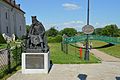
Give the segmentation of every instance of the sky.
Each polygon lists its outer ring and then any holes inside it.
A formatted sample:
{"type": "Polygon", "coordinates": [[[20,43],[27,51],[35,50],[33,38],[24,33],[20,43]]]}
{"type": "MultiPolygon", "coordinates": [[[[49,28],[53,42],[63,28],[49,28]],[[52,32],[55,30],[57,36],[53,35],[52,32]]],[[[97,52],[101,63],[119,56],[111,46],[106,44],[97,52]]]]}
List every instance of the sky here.
{"type": "MultiPolygon", "coordinates": [[[[86,21],[87,7],[87,0],[16,0],[16,2],[21,4],[21,8],[27,13],[25,14],[26,20],[26,24],[31,24],[31,16],[37,16],[38,20],[41,22],[42,22],[46,29],[48,29],[54,26],[55,28],[59,30],[63,29],[67,27],[75,28],[76,30],[81,31],[83,26],[86,25],[86,21]]],[[[114,24],[118,24],[116,25],[120,26],[120,0],[90,0],[90,25],[93,25],[95,29],[96,28],[101,28],[105,26],[105,25],[114,24]]]]}

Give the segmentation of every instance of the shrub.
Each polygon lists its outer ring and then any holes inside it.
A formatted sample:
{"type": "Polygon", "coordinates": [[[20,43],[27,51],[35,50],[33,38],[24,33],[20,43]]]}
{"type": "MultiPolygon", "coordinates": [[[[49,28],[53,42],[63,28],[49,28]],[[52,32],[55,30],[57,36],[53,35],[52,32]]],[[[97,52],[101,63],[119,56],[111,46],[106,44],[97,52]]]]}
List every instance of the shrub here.
{"type": "Polygon", "coordinates": [[[19,39],[17,35],[15,35],[15,40],[19,39]]]}
{"type": "Polygon", "coordinates": [[[58,43],[62,41],[62,36],[58,35],[55,37],[48,37],[48,43],[58,43]]]}
{"type": "Polygon", "coordinates": [[[55,37],[55,41],[58,42],[62,42],[62,36],[59,35],[55,37]]]}
{"type": "Polygon", "coordinates": [[[0,44],[2,44],[6,43],[6,41],[2,35],[1,33],[0,36],[0,44]]]}

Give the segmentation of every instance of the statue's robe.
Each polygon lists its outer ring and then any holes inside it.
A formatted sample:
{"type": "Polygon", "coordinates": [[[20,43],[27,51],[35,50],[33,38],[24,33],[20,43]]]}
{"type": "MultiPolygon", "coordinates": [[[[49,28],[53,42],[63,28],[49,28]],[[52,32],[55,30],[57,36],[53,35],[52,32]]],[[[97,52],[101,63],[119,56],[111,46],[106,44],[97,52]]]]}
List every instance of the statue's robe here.
{"type": "Polygon", "coordinates": [[[35,24],[31,25],[31,28],[29,33],[29,36],[31,36],[31,39],[32,39],[31,43],[35,43],[35,42],[38,42],[36,44],[41,43],[41,42],[44,42],[44,34],[45,34],[45,30],[43,26],[42,23],[39,22],[37,20],[35,24]],[[34,40],[32,38],[34,38],[34,40]],[[35,40],[37,40],[35,41],[35,40]]]}

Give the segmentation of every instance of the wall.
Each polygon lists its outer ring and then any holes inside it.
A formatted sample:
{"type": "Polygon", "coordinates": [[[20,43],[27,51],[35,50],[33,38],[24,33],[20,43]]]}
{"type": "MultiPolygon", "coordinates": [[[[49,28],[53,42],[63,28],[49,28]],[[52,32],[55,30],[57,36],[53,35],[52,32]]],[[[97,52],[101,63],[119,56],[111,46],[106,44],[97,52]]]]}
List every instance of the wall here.
{"type": "Polygon", "coordinates": [[[19,37],[20,37],[25,34],[26,34],[25,21],[24,13],[17,9],[13,7],[2,1],[0,1],[0,33],[4,33],[8,35],[8,36],[12,36],[12,34],[14,34],[18,36],[19,37]],[[7,20],[6,17],[6,11],[7,13],[7,20]]]}

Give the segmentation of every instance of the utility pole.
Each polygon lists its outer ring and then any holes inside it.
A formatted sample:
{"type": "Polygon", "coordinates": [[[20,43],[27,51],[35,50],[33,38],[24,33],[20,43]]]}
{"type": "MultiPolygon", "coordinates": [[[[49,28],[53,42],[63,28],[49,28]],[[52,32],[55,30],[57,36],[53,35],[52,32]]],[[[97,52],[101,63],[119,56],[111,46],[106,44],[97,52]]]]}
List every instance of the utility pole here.
{"type": "Polygon", "coordinates": [[[89,24],[89,19],[90,17],[89,16],[90,12],[89,14],[90,10],[90,0],[88,0],[87,14],[87,23],[82,29],[82,30],[84,33],[85,35],[86,33],[86,37],[87,37],[85,41],[86,41],[86,48],[84,58],[84,60],[89,61],[89,41],[88,43],[89,34],[92,34],[94,31],[94,27],[93,26],[89,24]]]}
{"type": "MultiPolygon", "coordinates": [[[[89,44],[88,40],[89,34],[85,34],[87,35],[86,43],[86,47],[84,60],[89,61],[89,44]]],[[[90,1],[88,0],[88,1],[87,14],[87,25],[89,25],[89,17],[90,5],[90,1]]]]}

